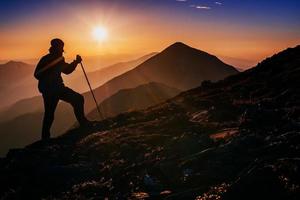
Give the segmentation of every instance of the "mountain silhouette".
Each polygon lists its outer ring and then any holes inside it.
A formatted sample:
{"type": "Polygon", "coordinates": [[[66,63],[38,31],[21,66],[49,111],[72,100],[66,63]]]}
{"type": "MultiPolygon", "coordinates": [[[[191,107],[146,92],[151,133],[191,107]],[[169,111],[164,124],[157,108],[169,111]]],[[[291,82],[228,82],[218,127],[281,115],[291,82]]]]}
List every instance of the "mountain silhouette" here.
{"type": "Polygon", "coordinates": [[[37,142],[23,149],[11,150],[0,163],[1,188],[0,195],[8,199],[24,198],[29,199],[106,199],[137,199],[141,198],[164,199],[229,199],[233,200],[244,199],[299,199],[300,171],[299,154],[300,142],[299,109],[300,45],[281,52],[261,62],[254,68],[214,83],[209,81],[203,82],[201,86],[184,92],[169,100],[144,110],[126,113],[104,120],[89,128],[74,129],[48,143],[37,142]]]}
{"type": "Polygon", "coordinates": [[[169,86],[184,90],[199,86],[203,80],[211,80],[213,81],[222,79],[238,72],[235,68],[224,63],[214,56],[202,51],[193,48],[179,42],[177,42],[168,47],[161,52],[147,60],[135,68],[109,81],[95,90],[96,95],[99,99],[103,99],[121,89],[136,87],[136,86],[150,82],[157,82],[165,84],[169,86]]]}
{"type": "Polygon", "coordinates": [[[230,75],[238,73],[235,68],[224,63],[215,56],[209,54],[203,51],[190,47],[185,44],[180,42],[176,42],[167,48],[159,54],[146,62],[141,66],[136,69],[138,74],[142,74],[154,81],[161,82],[166,84],[183,90],[190,89],[194,87],[199,86],[203,80],[211,80],[213,81],[222,79],[230,75]]]}
{"type": "MultiPolygon", "coordinates": [[[[131,111],[144,109],[150,106],[155,105],[164,101],[179,94],[180,90],[176,89],[177,88],[172,88],[160,83],[151,82],[146,84],[137,86],[139,87],[128,89],[124,89],[119,91],[115,94],[104,100],[100,105],[101,111],[101,115],[105,118],[114,116],[118,114],[131,111]]],[[[99,118],[96,108],[87,115],[91,119],[95,119],[99,118]]]]}

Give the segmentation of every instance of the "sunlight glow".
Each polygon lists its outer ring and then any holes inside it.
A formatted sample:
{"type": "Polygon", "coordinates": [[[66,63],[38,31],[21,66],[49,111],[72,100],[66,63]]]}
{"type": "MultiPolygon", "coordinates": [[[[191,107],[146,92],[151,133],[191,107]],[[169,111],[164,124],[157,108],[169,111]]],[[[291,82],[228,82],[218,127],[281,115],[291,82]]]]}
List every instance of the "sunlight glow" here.
{"type": "Polygon", "coordinates": [[[101,26],[96,26],[98,27],[94,27],[92,31],[92,35],[95,40],[99,42],[105,41],[107,39],[108,35],[107,29],[106,28],[101,26]]]}

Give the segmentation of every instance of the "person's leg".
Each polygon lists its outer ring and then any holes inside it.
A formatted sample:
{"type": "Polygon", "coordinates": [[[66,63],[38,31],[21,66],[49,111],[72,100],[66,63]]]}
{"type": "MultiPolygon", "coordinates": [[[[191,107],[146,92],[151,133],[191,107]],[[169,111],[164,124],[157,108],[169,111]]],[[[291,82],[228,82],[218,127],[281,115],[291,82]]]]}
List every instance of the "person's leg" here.
{"type": "Polygon", "coordinates": [[[42,140],[46,140],[50,138],[50,129],[54,119],[54,116],[55,110],[59,100],[57,96],[53,95],[47,95],[43,94],[44,108],[45,112],[44,113],[43,123],[42,130],[42,140]]]}
{"type": "Polygon", "coordinates": [[[65,87],[65,88],[61,90],[59,97],[59,99],[60,99],[69,103],[72,105],[76,118],[80,125],[83,125],[88,122],[88,121],[85,116],[84,111],[84,99],[82,95],[78,93],[67,87],[65,87]]]}

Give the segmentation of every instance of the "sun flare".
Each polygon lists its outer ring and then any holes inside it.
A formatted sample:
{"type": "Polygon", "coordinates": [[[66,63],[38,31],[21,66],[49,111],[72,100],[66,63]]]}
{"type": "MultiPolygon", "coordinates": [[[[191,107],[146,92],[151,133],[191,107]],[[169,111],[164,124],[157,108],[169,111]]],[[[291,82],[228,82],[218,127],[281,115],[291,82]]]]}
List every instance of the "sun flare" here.
{"type": "Polygon", "coordinates": [[[92,35],[95,40],[99,42],[101,42],[107,40],[108,36],[108,33],[106,28],[101,26],[96,26],[98,27],[94,27],[92,31],[92,35]]]}

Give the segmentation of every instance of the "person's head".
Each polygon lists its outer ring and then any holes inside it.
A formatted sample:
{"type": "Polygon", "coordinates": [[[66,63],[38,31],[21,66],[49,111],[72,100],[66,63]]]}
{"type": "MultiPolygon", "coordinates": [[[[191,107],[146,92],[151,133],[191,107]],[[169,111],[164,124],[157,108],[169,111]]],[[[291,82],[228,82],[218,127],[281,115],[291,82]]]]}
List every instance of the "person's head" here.
{"type": "Polygon", "coordinates": [[[61,39],[57,38],[53,39],[51,41],[51,46],[49,50],[50,54],[54,54],[57,55],[62,56],[62,55],[64,51],[64,43],[61,39]]]}

